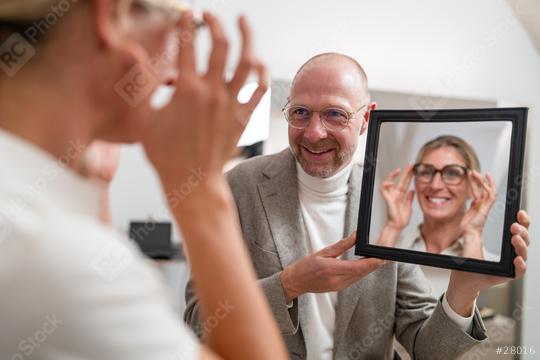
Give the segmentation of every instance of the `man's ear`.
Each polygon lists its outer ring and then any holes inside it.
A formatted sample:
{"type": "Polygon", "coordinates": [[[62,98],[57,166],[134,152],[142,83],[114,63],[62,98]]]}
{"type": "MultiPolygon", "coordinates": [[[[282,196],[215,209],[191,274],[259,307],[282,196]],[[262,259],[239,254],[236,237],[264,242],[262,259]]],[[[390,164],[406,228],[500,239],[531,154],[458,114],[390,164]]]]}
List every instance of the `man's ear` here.
{"type": "Polygon", "coordinates": [[[365,112],[363,116],[362,121],[360,132],[360,135],[362,135],[367,129],[370,115],[371,111],[376,109],[377,105],[376,102],[371,102],[367,107],[367,111],[365,112]]]}

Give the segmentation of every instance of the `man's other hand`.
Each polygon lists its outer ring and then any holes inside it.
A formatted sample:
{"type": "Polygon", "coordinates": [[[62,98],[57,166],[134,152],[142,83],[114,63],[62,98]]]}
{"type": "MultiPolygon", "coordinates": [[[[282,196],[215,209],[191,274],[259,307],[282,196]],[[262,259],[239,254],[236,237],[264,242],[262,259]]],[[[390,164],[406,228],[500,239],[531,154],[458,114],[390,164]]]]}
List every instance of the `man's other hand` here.
{"type": "Polygon", "coordinates": [[[350,260],[343,260],[338,258],[355,244],[356,232],[353,232],[350,236],[316,252],[285,268],[280,277],[287,304],[301,295],[308,292],[319,293],[334,291],[340,291],[348,287],[386,263],[386,261],[375,258],[366,258],[350,260]]]}

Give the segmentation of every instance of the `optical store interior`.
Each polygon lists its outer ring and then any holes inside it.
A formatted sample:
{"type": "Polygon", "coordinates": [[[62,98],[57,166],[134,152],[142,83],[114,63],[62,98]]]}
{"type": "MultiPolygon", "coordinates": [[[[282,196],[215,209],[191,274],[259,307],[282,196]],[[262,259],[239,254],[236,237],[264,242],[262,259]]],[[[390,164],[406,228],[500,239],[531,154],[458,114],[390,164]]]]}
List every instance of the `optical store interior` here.
{"type": "MultiPolygon", "coordinates": [[[[356,216],[352,224],[336,214],[332,205],[319,205],[317,194],[310,192],[312,174],[304,166],[310,157],[318,165],[325,154],[303,148],[296,154],[292,142],[307,144],[308,128],[312,137],[339,131],[332,128],[331,117],[336,110],[308,103],[315,98],[308,96],[297,102],[306,86],[322,87],[330,79],[321,78],[301,79],[302,69],[305,66],[305,75],[309,74],[307,61],[320,54],[344,54],[362,67],[369,91],[370,110],[428,111],[433,109],[525,109],[526,125],[521,134],[508,131],[508,149],[506,153],[490,140],[488,132],[467,134],[459,121],[453,124],[475,146],[480,162],[480,185],[489,192],[489,177],[486,171],[494,175],[500,204],[496,230],[487,230],[483,234],[497,238],[483,250],[500,249],[500,234],[510,234],[510,223],[525,222],[503,211],[525,209],[530,223],[525,275],[512,280],[505,276],[483,288],[473,303],[478,312],[466,332],[471,339],[480,336],[455,352],[449,350],[456,339],[450,336],[439,354],[421,342],[427,339],[411,340],[412,332],[421,332],[421,327],[403,330],[401,321],[386,327],[384,320],[387,313],[399,317],[395,306],[416,300],[417,293],[409,288],[401,299],[399,280],[377,282],[377,287],[395,286],[399,304],[386,307],[386,300],[372,298],[362,306],[373,307],[381,322],[368,315],[364,324],[355,303],[345,305],[354,308],[354,316],[341,309],[342,291],[357,291],[359,298],[371,297],[360,279],[346,290],[305,291],[313,296],[309,305],[304,294],[289,300],[287,293],[270,294],[265,286],[263,293],[270,305],[266,310],[275,311],[275,301],[292,300],[275,317],[282,341],[290,359],[535,359],[540,351],[540,288],[537,275],[540,274],[540,3],[534,0],[447,0],[402,2],[393,0],[335,1],[310,1],[189,0],[185,2],[198,18],[203,10],[212,12],[220,20],[229,42],[224,78],[233,78],[243,45],[237,18],[242,14],[250,24],[253,52],[267,67],[268,89],[250,116],[245,129],[223,167],[224,173],[232,172],[231,187],[236,204],[238,227],[248,243],[247,252],[259,284],[299,259],[295,247],[306,246],[307,255],[349,235],[347,228],[356,231],[356,216]],[[281,201],[280,189],[292,183],[300,195],[295,208],[305,223],[297,233],[294,227],[286,227],[290,206],[287,201],[277,205],[273,201],[281,201]],[[504,207],[508,171],[516,176],[522,173],[519,201],[513,203],[516,208],[504,207]],[[339,238],[323,240],[323,245],[316,243],[335,230],[323,228],[324,219],[339,218],[339,238]],[[288,180],[278,177],[285,175],[284,159],[294,159],[287,150],[290,148],[297,161],[290,168],[299,173],[288,180]],[[309,124],[302,124],[297,119],[300,110],[310,112],[309,124]],[[351,316],[354,324],[340,325],[343,316],[351,316]],[[274,188],[269,185],[274,177],[284,181],[274,188]],[[278,244],[283,238],[298,237],[289,244],[278,244]],[[324,306],[334,306],[329,317],[324,306]],[[373,346],[380,346],[378,355],[373,355],[373,346]],[[294,135],[303,132],[304,140],[298,140],[294,135]],[[504,166],[499,170],[486,170],[487,167],[504,166]],[[304,243],[298,233],[311,239],[304,243]],[[523,143],[523,154],[516,149],[523,143]],[[393,326],[395,334],[386,336],[393,326]],[[320,119],[319,125],[313,125],[315,118],[320,119]]],[[[185,245],[185,236],[170,203],[175,201],[181,205],[205,179],[205,171],[192,167],[186,181],[173,192],[163,191],[163,179],[140,143],[120,145],[118,166],[109,185],[105,202],[110,210],[110,230],[124,237],[143,254],[140,256],[157,270],[176,320],[196,335],[200,329],[192,323],[199,305],[189,305],[193,301],[193,284],[188,284],[193,274],[185,245]]],[[[0,350],[3,359],[81,359],[91,353],[92,342],[79,346],[86,349],[77,354],[78,345],[61,352],[62,320],[57,330],[39,327],[45,317],[32,325],[37,332],[19,329],[7,312],[9,305],[0,309],[0,334],[10,333],[9,350],[0,350]]],[[[451,195],[429,195],[422,201],[417,167],[411,169],[410,191],[414,220],[422,216],[428,221],[429,210],[434,214],[455,194],[452,176],[466,176],[470,180],[475,172],[466,164],[465,175],[456,175],[436,166],[428,176],[429,187],[436,183],[451,195]]],[[[437,287],[428,287],[441,306],[439,316],[446,310],[452,294],[443,294],[452,269],[388,260],[383,267],[436,269],[443,278],[441,293],[437,287]]],[[[231,318],[206,308],[207,321],[202,327],[215,337],[206,345],[225,359],[227,351],[221,352],[221,331],[216,331],[231,318]]],[[[198,73],[205,73],[213,44],[209,26],[204,26],[198,32],[194,42],[198,73]]],[[[367,121],[350,156],[353,167],[358,167],[359,173],[373,165],[366,163],[366,151],[370,151],[371,124],[367,121]]],[[[150,96],[155,107],[165,107],[174,101],[174,86],[162,86],[150,96]]],[[[365,202],[364,191],[371,191],[384,205],[382,187],[358,183],[357,197],[350,206],[353,212],[360,208],[360,194],[365,202]]],[[[248,102],[258,83],[256,71],[246,81],[238,95],[240,102],[248,102]]],[[[417,155],[419,146],[431,138],[409,142],[418,146],[405,151],[412,164],[426,161],[417,155]]],[[[12,283],[0,275],[0,299],[15,294],[12,283]]],[[[213,260],[193,251],[193,261],[203,261],[207,269],[213,266],[213,260]]],[[[340,115],[353,119],[366,111],[348,108],[340,115]]],[[[509,245],[501,249],[509,254],[516,255],[509,239],[513,235],[505,235],[502,241],[509,245]]],[[[21,301],[21,306],[33,308],[40,295],[21,301]]],[[[96,352],[93,358],[113,358],[118,353],[96,352]]],[[[216,220],[211,215],[199,226],[212,228],[216,220]]],[[[385,151],[384,137],[377,139],[379,156],[385,151]]],[[[343,137],[321,141],[321,145],[339,143],[343,137]]],[[[513,269],[512,260],[500,254],[501,264],[504,262],[513,269]]],[[[396,166],[379,163],[380,169],[390,172],[396,166]]],[[[409,231],[420,231],[422,237],[426,227],[410,226],[409,231]]],[[[388,296],[389,292],[374,290],[371,296],[388,296]]],[[[170,358],[190,359],[191,351],[170,358]]],[[[0,242],[0,254],[4,245],[10,246],[9,236],[0,242]]],[[[345,261],[344,251],[334,254],[335,259],[345,261]]],[[[4,1],[8,12],[11,1],[0,0],[0,15],[4,1]]],[[[26,69],[6,78],[15,81],[26,69]]],[[[149,334],[136,332],[133,342],[149,334]]],[[[191,155],[189,152],[176,160],[181,163],[191,155]]],[[[109,338],[115,346],[126,340],[109,338]]],[[[382,229],[386,219],[374,220],[382,229]]],[[[446,327],[432,338],[445,336],[446,327]]],[[[128,327],[120,327],[130,340],[128,327]]],[[[448,314],[445,326],[454,319],[448,314]]],[[[83,202],[87,194],[82,194],[77,200],[83,202]]],[[[226,238],[213,239],[215,242],[226,242],[226,238]]],[[[407,326],[419,320],[411,317],[407,326]]],[[[380,214],[388,208],[380,205],[380,214]]],[[[426,121],[419,112],[419,122],[426,121]]],[[[387,175],[377,175],[377,182],[387,175]]],[[[472,206],[470,193],[467,207],[472,206]]],[[[486,279],[480,273],[474,273],[479,278],[486,279]]],[[[394,159],[386,152],[385,159],[394,159]]],[[[104,0],[95,3],[108,3],[104,0]]]]}

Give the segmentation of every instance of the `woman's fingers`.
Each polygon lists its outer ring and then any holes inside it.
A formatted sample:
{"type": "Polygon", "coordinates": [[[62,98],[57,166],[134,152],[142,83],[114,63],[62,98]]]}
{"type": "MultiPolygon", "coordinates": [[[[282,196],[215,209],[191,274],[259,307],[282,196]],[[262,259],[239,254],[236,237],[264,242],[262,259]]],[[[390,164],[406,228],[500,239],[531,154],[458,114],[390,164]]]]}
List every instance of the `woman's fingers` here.
{"type": "Polygon", "coordinates": [[[415,192],[416,191],[412,190],[408,192],[406,198],[406,204],[409,209],[412,205],[413,200],[414,198],[415,192]]]}
{"type": "Polygon", "coordinates": [[[196,66],[194,42],[195,36],[195,27],[192,11],[186,11],[182,13],[179,23],[179,28],[181,33],[182,45],[178,55],[178,60],[179,76],[196,75],[196,66]]]}
{"type": "Polygon", "coordinates": [[[486,173],[486,180],[488,180],[482,183],[484,188],[486,191],[490,200],[494,201],[496,197],[496,184],[494,178],[488,173],[486,173]]]}
{"type": "Polygon", "coordinates": [[[481,200],[483,196],[482,185],[483,181],[481,175],[477,172],[473,170],[469,174],[469,183],[471,187],[471,191],[474,199],[477,200],[481,200]]]}
{"type": "Polygon", "coordinates": [[[401,168],[397,168],[395,169],[389,173],[389,174],[386,178],[384,183],[389,182],[393,183],[394,179],[400,174],[401,170],[401,168]]]}
{"type": "Polygon", "coordinates": [[[489,188],[490,188],[494,191],[496,191],[496,183],[492,175],[488,172],[486,174],[487,183],[489,184],[489,188]]]}
{"type": "Polygon", "coordinates": [[[262,98],[266,92],[268,88],[268,76],[266,67],[262,63],[258,62],[255,67],[257,71],[258,77],[258,86],[248,102],[242,106],[242,114],[238,114],[241,119],[249,120],[249,116],[252,114],[256,107],[260,102],[262,98]]]}
{"type": "Polygon", "coordinates": [[[238,25],[241,33],[242,41],[242,46],[239,63],[238,64],[234,75],[229,84],[229,88],[233,96],[237,96],[251,72],[256,64],[252,54],[251,31],[249,26],[245,18],[242,15],[239,19],[238,25]]]}
{"type": "Polygon", "coordinates": [[[394,179],[398,176],[402,169],[398,168],[393,170],[392,170],[385,179],[382,184],[380,188],[380,191],[384,193],[388,193],[394,186],[394,179]]]}
{"type": "Polygon", "coordinates": [[[207,77],[217,81],[222,81],[224,77],[224,71],[226,64],[229,44],[220,21],[214,16],[208,12],[206,12],[202,15],[204,20],[208,26],[212,41],[212,49],[209,57],[208,64],[207,77]]]}
{"type": "Polygon", "coordinates": [[[412,165],[408,164],[405,168],[402,175],[401,176],[396,187],[399,191],[403,192],[407,191],[410,185],[412,178],[412,165]]]}

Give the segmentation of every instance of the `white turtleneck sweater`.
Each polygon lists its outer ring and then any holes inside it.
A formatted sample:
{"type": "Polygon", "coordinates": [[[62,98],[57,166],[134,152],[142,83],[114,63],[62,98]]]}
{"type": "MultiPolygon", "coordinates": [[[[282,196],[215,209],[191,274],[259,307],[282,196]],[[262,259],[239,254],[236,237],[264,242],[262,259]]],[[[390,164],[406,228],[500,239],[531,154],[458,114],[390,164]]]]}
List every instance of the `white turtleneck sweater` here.
{"type": "MultiPolygon", "coordinates": [[[[308,252],[313,253],[322,249],[349,235],[344,233],[345,214],[347,203],[348,182],[353,165],[352,161],[348,166],[329,178],[319,178],[308,175],[302,168],[300,164],[296,163],[298,183],[299,198],[301,210],[308,240],[308,252]]],[[[333,356],[335,320],[337,300],[337,292],[328,292],[326,293],[308,293],[304,295],[308,298],[306,313],[306,323],[302,328],[306,344],[307,354],[307,360],[331,360],[333,356]]],[[[449,305],[445,295],[442,302],[444,311],[463,331],[470,333],[472,326],[472,320],[474,313],[467,317],[463,317],[456,313],[449,305]]]]}
{"type": "MultiPolygon", "coordinates": [[[[332,244],[350,234],[344,234],[344,226],[348,187],[348,180],[353,166],[352,161],[348,166],[329,178],[319,178],[308,175],[297,162],[297,170],[300,206],[308,239],[308,252],[313,253],[332,244]]],[[[307,323],[303,328],[307,351],[307,360],[332,359],[333,354],[335,319],[337,296],[336,291],[327,293],[308,293],[304,295],[309,297],[306,317],[307,323]]]]}

